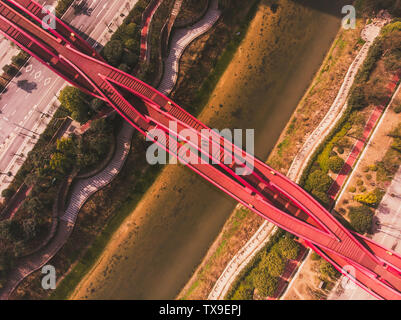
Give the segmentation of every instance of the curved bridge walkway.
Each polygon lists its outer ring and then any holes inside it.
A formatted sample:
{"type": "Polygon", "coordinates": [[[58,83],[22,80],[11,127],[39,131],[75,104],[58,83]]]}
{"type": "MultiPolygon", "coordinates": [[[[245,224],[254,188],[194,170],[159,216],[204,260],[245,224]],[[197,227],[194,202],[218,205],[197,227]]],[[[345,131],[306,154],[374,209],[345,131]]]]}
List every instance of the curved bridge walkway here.
{"type": "MultiPolygon", "coordinates": [[[[6,300],[23,279],[46,264],[63,246],[68,239],[73,230],[77,216],[84,203],[97,191],[109,184],[117,175],[121,169],[129,152],[132,135],[135,129],[125,121],[123,127],[117,137],[117,142],[115,154],[107,167],[101,172],[94,176],[84,180],[80,180],[73,188],[66,211],[60,214],[60,221],[57,233],[51,242],[41,250],[32,255],[20,260],[10,276],[10,280],[0,291],[0,300],[6,300]]],[[[195,24],[193,28],[178,29],[173,35],[171,42],[172,48],[179,48],[179,55],[174,55],[175,59],[169,58],[165,65],[165,69],[162,81],[164,85],[165,90],[171,92],[175,84],[177,77],[179,65],[179,60],[186,47],[195,39],[210,30],[220,16],[220,12],[215,10],[218,0],[212,0],[213,4],[202,20],[195,24]],[[209,19],[211,15],[218,18],[209,19]]]]}

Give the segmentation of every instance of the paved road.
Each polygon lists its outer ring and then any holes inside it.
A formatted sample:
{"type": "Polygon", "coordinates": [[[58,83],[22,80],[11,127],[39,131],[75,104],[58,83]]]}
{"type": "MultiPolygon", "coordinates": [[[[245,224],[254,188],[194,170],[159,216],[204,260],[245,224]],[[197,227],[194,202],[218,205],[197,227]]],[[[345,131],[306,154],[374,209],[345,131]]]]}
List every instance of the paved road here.
{"type": "MultiPolygon", "coordinates": [[[[36,142],[37,134],[42,132],[50,119],[44,114],[55,112],[53,105],[56,101],[56,95],[66,82],[33,58],[26,66],[22,68],[21,73],[8,87],[6,92],[2,94],[0,104],[0,172],[9,172],[16,173],[23,162],[21,154],[26,155],[36,142]]],[[[67,11],[63,19],[82,31],[91,38],[104,43],[107,39],[107,29],[106,25],[115,24],[115,18],[123,19],[117,15],[123,7],[132,8],[138,0],[116,0],[112,2],[105,0],[87,0],[87,6],[92,11],[90,15],[85,13],[75,14],[72,8],[67,11]]],[[[0,193],[12,179],[2,175],[0,182],[0,193]]],[[[54,1],[43,1],[39,3],[50,4],[54,1]]],[[[95,41],[91,42],[95,45],[95,41]]]]}

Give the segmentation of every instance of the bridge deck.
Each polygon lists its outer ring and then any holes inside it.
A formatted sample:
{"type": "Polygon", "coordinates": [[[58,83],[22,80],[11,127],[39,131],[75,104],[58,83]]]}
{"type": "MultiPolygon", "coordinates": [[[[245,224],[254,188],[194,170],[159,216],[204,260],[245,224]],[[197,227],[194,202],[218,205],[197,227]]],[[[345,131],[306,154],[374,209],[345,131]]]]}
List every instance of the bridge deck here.
{"type": "Polygon", "coordinates": [[[201,161],[202,148],[202,141],[206,138],[202,129],[208,128],[168,98],[153,88],[137,79],[112,67],[100,60],[86,54],[86,46],[79,41],[73,41],[67,34],[68,28],[61,27],[54,33],[46,31],[27,18],[24,14],[31,14],[39,18],[38,5],[29,0],[0,0],[0,31],[24,49],[28,51],[67,80],[89,93],[106,101],[137,129],[146,135],[155,128],[167,134],[158,138],[154,137],[155,142],[180,159],[185,160],[188,154],[198,160],[198,163],[189,163],[188,167],[249,208],[266,219],[306,240],[321,254],[340,268],[351,263],[357,270],[357,281],[368,290],[384,298],[401,298],[401,278],[395,270],[401,266],[401,260],[396,256],[386,255],[383,248],[359,236],[355,237],[344,227],[312,197],[297,185],[259,160],[239,149],[220,136],[213,143],[218,144],[218,153],[206,152],[207,156],[221,161],[216,164],[206,164],[201,161]],[[246,165],[221,163],[227,150],[236,159],[248,161],[246,165]],[[189,139],[181,133],[184,128],[194,133],[196,142],[189,139]],[[236,173],[235,169],[248,167],[249,175],[241,176],[236,173]],[[177,126],[174,130],[168,126],[172,120],[177,121],[177,126]],[[175,138],[185,142],[171,144],[175,138]],[[255,167],[250,170],[249,163],[253,163],[255,167]],[[183,144],[188,147],[182,149],[183,144]],[[21,7],[27,8],[25,12],[21,7]]]}

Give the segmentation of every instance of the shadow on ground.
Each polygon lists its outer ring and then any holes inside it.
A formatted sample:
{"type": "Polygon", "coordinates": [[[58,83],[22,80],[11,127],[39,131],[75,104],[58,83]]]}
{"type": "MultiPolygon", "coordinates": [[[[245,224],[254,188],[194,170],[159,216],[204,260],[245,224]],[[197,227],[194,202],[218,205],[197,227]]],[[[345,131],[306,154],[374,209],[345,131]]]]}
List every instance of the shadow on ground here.
{"type": "Polygon", "coordinates": [[[332,15],[339,17],[343,17],[342,10],[343,6],[348,5],[352,3],[352,1],[346,0],[290,0],[292,1],[299,4],[303,6],[309,7],[315,10],[317,10],[332,15]]]}

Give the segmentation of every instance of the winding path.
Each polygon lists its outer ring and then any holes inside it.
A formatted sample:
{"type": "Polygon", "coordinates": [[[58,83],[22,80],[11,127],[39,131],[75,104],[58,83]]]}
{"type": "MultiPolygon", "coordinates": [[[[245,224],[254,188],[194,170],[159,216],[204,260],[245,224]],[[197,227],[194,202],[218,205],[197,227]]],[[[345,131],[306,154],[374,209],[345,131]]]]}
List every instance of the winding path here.
{"type": "MultiPolygon", "coordinates": [[[[362,30],[362,38],[366,41],[349,68],[342,85],[334,102],[321,122],[308,138],[294,159],[288,172],[287,177],[298,183],[304,169],[316,149],[334,127],[345,111],[347,107],[347,98],[358,70],[367,56],[369,49],[380,32],[382,25],[370,24],[362,30]]],[[[240,273],[247,265],[250,261],[264,246],[269,241],[270,237],[278,228],[268,221],[264,221],[254,235],[240,250],[232,259],[216,282],[208,297],[209,300],[222,300],[240,273]]]]}
{"type": "MultiPolygon", "coordinates": [[[[54,238],[47,246],[33,254],[20,260],[10,276],[10,280],[6,284],[0,291],[0,300],[6,300],[24,278],[48,263],[67,241],[73,230],[77,216],[82,206],[89,198],[93,194],[110,183],[117,175],[123,166],[129,153],[132,136],[135,129],[126,122],[124,124],[118,135],[116,149],[115,153],[110,163],[104,170],[92,177],[79,181],[73,187],[68,205],[66,211],[60,213],[60,221],[58,229],[54,238]]],[[[171,46],[175,54],[169,56],[165,64],[165,69],[161,84],[166,92],[171,92],[175,85],[177,78],[179,67],[179,60],[187,46],[195,39],[209,30],[219,18],[221,13],[217,10],[218,0],[213,0],[208,11],[203,19],[190,28],[179,29],[173,34],[171,46]]]]}
{"type": "Polygon", "coordinates": [[[165,62],[165,67],[164,74],[158,89],[162,93],[167,95],[173,90],[177,80],[179,69],[179,61],[183,53],[190,43],[203,34],[210,30],[220,17],[221,13],[218,9],[218,0],[212,0],[210,4],[209,9],[202,19],[191,27],[176,30],[172,37],[171,44],[171,48],[168,56],[165,62]]]}

